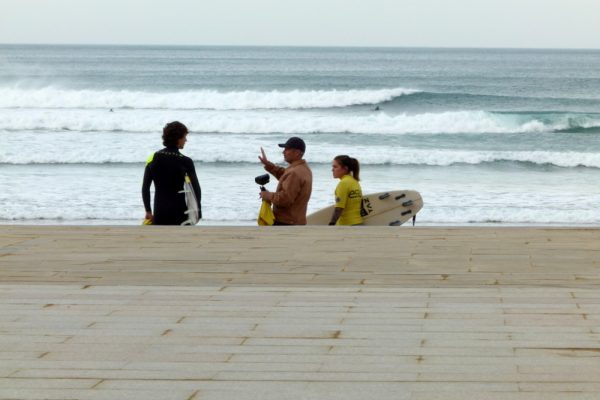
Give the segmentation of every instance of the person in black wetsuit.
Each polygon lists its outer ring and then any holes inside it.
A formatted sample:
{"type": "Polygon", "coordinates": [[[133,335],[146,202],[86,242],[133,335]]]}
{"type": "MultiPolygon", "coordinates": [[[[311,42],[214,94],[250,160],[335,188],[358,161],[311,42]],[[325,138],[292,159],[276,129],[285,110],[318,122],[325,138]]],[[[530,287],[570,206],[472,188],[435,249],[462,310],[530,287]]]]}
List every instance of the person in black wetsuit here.
{"type": "Polygon", "coordinates": [[[142,196],[146,213],[146,219],[151,220],[153,225],[180,225],[188,219],[186,202],[184,193],[179,193],[183,188],[186,173],[190,178],[198,203],[199,215],[201,219],[201,192],[193,162],[190,158],[181,154],[179,150],[183,148],[187,140],[188,128],[178,120],[165,125],[162,136],[164,148],[151,155],[146,164],[142,188],[142,196]],[[153,181],[155,188],[154,205],[154,214],[150,204],[150,186],[153,181]]]}

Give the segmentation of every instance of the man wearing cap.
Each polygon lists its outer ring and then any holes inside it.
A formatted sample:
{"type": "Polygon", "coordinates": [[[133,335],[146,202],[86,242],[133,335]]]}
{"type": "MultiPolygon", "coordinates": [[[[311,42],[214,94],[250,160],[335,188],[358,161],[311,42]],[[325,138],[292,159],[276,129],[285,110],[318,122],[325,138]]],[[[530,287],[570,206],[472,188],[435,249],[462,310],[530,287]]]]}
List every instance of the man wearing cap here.
{"type": "Polygon", "coordinates": [[[305,151],[305,143],[301,138],[295,137],[290,137],[286,143],[279,144],[283,149],[284,160],[290,165],[286,168],[280,167],[269,161],[262,147],[259,159],[264,166],[265,170],[274,176],[279,181],[276,192],[264,191],[260,192],[260,197],[272,203],[275,220],[274,225],[306,225],[306,217],[307,205],[311,195],[312,189],[312,172],[303,158],[305,151]]]}

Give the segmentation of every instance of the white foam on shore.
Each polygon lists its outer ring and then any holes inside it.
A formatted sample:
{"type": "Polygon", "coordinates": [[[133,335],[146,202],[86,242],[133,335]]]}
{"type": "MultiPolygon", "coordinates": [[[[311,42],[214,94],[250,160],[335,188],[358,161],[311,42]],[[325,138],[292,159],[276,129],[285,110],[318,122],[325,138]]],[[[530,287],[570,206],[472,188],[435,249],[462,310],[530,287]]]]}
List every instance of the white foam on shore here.
{"type": "MultiPolygon", "coordinates": [[[[542,225],[600,225],[600,214],[590,201],[585,204],[578,204],[577,208],[569,208],[557,191],[554,204],[550,204],[548,194],[540,195],[531,194],[532,198],[525,202],[513,200],[514,195],[492,197],[492,193],[482,194],[476,203],[468,192],[458,193],[454,196],[462,203],[453,207],[438,203],[435,198],[443,195],[443,192],[422,192],[426,205],[417,217],[418,224],[434,225],[509,224],[542,225]]],[[[140,225],[143,218],[143,208],[140,201],[131,198],[127,199],[128,205],[121,204],[123,199],[113,198],[103,207],[88,208],[68,197],[61,200],[57,197],[53,199],[47,199],[45,205],[29,204],[26,210],[18,204],[10,203],[0,211],[0,224],[24,224],[117,225],[140,225]]],[[[200,225],[254,225],[259,206],[254,195],[234,204],[218,205],[214,198],[206,198],[203,203],[205,218],[200,225]]],[[[330,203],[332,196],[313,196],[309,212],[316,211],[315,205],[320,204],[322,208],[330,203]]],[[[84,196],[86,200],[90,197],[84,196]]]]}
{"type": "MultiPolygon", "coordinates": [[[[420,191],[426,205],[417,217],[417,223],[472,224],[487,223],[520,224],[600,224],[600,192],[596,189],[600,183],[600,170],[561,169],[548,173],[541,169],[472,168],[466,165],[449,168],[428,168],[412,166],[364,166],[361,170],[361,183],[364,193],[373,193],[393,189],[411,189],[420,191]]],[[[141,223],[144,213],[140,190],[145,166],[141,165],[48,165],[0,166],[0,182],[6,182],[0,194],[0,223],[37,223],[41,221],[82,221],[86,224],[116,224],[124,220],[136,225],[141,223]]],[[[258,187],[254,182],[254,177],[264,172],[257,160],[252,164],[195,164],[202,190],[203,215],[207,224],[255,220],[259,208],[258,187]]],[[[313,192],[309,206],[310,213],[332,203],[337,180],[332,178],[329,165],[313,164],[313,192]]],[[[273,191],[277,184],[274,178],[266,187],[273,191]]],[[[273,155],[273,161],[281,161],[281,155],[273,155]]]]}

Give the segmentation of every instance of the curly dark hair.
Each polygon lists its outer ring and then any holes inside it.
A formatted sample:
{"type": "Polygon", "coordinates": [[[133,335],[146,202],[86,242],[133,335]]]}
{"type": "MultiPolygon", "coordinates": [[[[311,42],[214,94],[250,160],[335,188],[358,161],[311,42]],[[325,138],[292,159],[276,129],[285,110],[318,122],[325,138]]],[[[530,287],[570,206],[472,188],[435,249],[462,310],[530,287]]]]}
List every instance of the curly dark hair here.
{"type": "Polygon", "coordinates": [[[176,147],[179,140],[185,136],[188,132],[188,128],[182,123],[178,121],[175,121],[168,123],[164,126],[163,131],[162,140],[163,138],[163,145],[166,147],[176,147]]]}

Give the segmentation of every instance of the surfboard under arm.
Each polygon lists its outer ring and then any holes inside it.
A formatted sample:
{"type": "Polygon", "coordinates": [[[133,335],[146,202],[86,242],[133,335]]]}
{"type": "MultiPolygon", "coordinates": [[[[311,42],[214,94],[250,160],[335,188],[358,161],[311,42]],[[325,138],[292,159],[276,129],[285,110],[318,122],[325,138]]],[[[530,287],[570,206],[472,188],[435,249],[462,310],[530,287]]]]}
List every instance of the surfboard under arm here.
{"type": "MultiPolygon", "coordinates": [[[[363,196],[362,200],[363,210],[362,214],[363,218],[363,224],[369,226],[399,226],[411,219],[423,208],[423,200],[421,196],[417,191],[407,190],[394,190],[396,191],[383,192],[368,194],[363,196]]],[[[327,225],[336,206],[332,205],[307,216],[307,225],[327,225]]]]}

